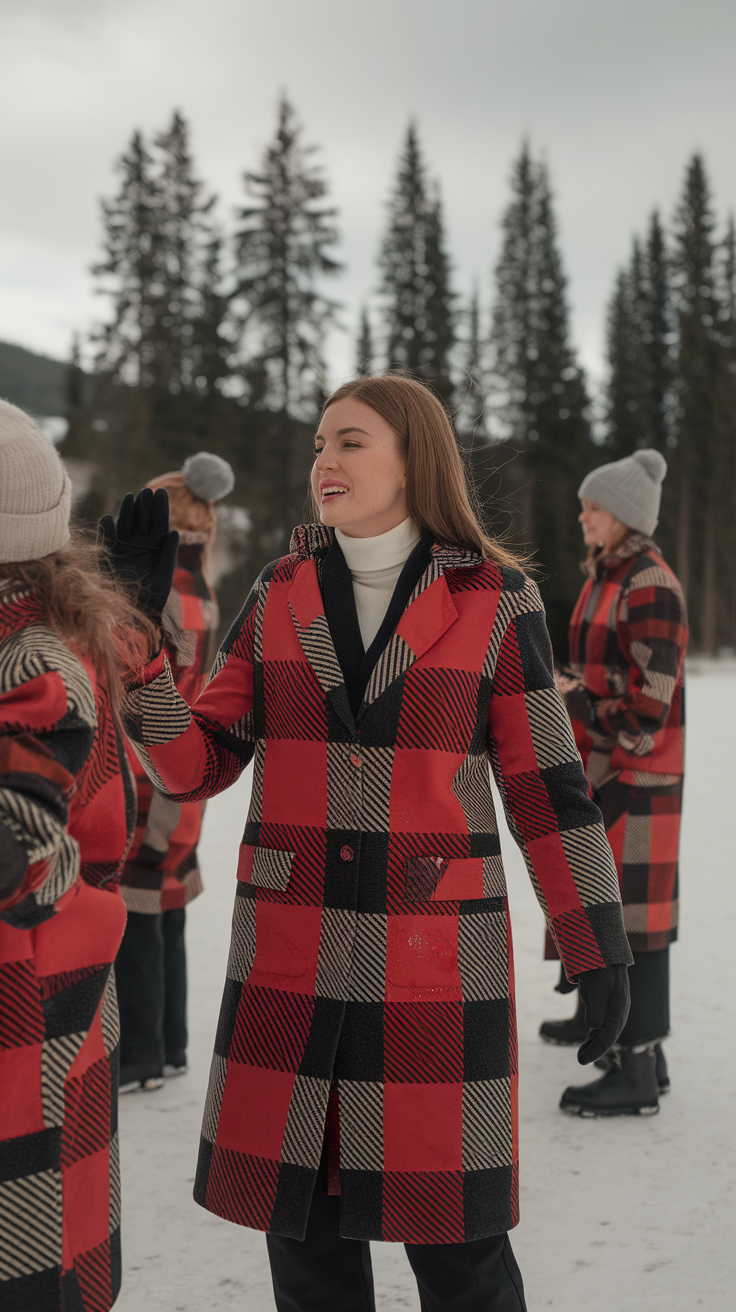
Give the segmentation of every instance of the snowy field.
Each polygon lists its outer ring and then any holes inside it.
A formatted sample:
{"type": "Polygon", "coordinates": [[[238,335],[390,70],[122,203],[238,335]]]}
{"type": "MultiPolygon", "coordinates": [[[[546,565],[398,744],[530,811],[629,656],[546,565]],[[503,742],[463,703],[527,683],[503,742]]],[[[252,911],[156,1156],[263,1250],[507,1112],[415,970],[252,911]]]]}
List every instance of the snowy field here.
{"type": "MultiPolygon", "coordinates": [[[[656,1118],[586,1121],[564,1116],[556,1107],[564,1085],[589,1078],[570,1051],[541,1044],[536,1033],[542,1017],[569,1014],[572,1002],[552,992],[558,967],[541,960],[543,922],[517,851],[507,834],[504,843],[515,939],[520,1048],[521,1224],[512,1236],[531,1312],[552,1307],[563,1312],[688,1312],[700,1306],[711,1312],[734,1308],[736,1133],[733,1110],[736,1067],[734,1032],[736,885],[734,865],[736,704],[736,665],[694,665],[688,687],[688,765],[682,857],[682,933],[672,952],[673,1032],[667,1047],[673,1087],[656,1118]]],[[[263,1235],[224,1222],[195,1206],[191,1196],[203,1100],[227,954],[236,855],[250,788],[250,774],[208,807],[202,849],[206,893],[191,908],[188,921],[190,972],[190,1075],[170,1082],[161,1092],[121,1098],[121,1137],[123,1172],[123,1286],[117,1312],[203,1312],[236,1308],[244,1312],[271,1312],[273,1303],[263,1235]]],[[[373,1247],[378,1307],[384,1312],[420,1308],[402,1246],[376,1243],[373,1247]]]]}

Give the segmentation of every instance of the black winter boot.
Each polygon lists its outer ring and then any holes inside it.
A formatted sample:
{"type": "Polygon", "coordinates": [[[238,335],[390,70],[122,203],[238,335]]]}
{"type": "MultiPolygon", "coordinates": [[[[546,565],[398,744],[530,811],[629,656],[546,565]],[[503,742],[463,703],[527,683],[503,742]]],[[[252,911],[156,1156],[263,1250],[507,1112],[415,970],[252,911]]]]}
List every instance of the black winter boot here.
{"type": "Polygon", "coordinates": [[[540,1037],[545,1041],[556,1045],[567,1046],[579,1046],[588,1036],[588,1027],[585,1022],[583,1003],[578,993],[578,1000],[577,1009],[573,1017],[563,1020],[552,1020],[544,1021],[540,1027],[540,1037]]]}
{"type": "MultiPolygon", "coordinates": [[[[662,1045],[659,1041],[654,1045],[656,1074],[659,1094],[660,1097],[668,1093],[671,1087],[667,1064],[662,1045]]],[[[595,1067],[603,1071],[608,1071],[613,1063],[613,1055],[609,1052],[594,1063],[595,1067]]]]}
{"type": "Polygon", "coordinates": [[[628,1115],[654,1115],[659,1111],[655,1048],[651,1045],[643,1049],[620,1047],[614,1048],[611,1053],[611,1065],[604,1075],[587,1085],[569,1087],[563,1092],[560,1107],[564,1112],[585,1117],[606,1117],[628,1115]]]}

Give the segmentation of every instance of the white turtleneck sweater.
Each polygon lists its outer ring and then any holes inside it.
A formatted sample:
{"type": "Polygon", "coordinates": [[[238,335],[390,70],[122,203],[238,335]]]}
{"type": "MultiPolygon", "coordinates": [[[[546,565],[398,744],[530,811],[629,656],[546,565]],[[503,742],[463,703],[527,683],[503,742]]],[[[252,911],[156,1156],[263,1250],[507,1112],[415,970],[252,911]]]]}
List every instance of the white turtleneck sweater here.
{"type": "Polygon", "coordinates": [[[403,566],[421,538],[420,528],[408,516],[402,523],[382,535],[366,538],[350,537],[336,527],[335,535],[351,572],[357,613],[364,650],[368,650],[381,625],[403,566]]]}

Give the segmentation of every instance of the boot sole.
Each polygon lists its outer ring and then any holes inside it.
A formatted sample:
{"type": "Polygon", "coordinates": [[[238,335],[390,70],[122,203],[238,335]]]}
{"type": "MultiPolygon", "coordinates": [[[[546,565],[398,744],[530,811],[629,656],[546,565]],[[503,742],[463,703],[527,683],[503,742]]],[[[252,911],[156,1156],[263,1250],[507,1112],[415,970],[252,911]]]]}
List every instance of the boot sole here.
{"type": "Polygon", "coordinates": [[[659,1113],[659,1104],[632,1105],[613,1109],[594,1109],[578,1105],[560,1102],[560,1110],[567,1114],[589,1119],[610,1118],[624,1116],[652,1116],[659,1113]]]}

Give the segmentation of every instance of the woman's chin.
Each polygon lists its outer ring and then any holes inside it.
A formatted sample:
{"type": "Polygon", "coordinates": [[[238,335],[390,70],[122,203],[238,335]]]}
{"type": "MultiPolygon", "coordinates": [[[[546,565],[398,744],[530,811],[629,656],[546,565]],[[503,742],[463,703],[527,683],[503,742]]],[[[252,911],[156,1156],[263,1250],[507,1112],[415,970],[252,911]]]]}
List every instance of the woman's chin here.
{"type": "Polygon", "coordinates": [[[335,528],[337,527],[341,528],[345,527],[351,518],[349,508],[341,506],[335,502],[328,502],[322,504],[320,508],[320,514],[321,522],[326,526],[335,528]]]}

